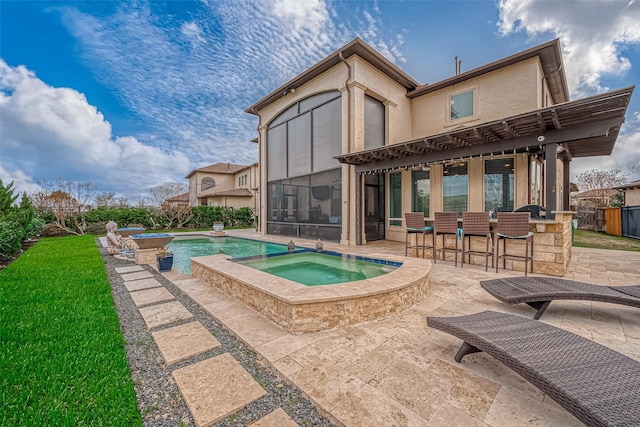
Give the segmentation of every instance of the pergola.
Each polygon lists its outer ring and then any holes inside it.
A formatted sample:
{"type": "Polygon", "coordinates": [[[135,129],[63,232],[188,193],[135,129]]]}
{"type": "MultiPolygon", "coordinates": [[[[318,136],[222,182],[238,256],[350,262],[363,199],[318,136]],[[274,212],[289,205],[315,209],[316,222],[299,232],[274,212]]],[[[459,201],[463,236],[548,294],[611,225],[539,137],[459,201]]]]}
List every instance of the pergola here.
{"type": "MultiPolygon", "coordinates": [[[[569,162],[574,158],[608,155],[612,152],[635,86],[631,86],[602,94],[564,103],[491,122],[469,127],[464,127],[444,133],[334,157],[340,162],[355,166],[356,178],[356,200],[360,200],[362,173],[375,173],[474,157],[511,153],[539,153],[546,159],[556,159],[559,153],[564,163],[564,188],[569,188],[569,162]]],[[[545,167],[545,201],[548,218],[553,218],[552,212],[557,210],[555,185],[557,169],[555,161],[547,161],[545,167]]],[[[563,211],[569,208],[569,191],[563,193],[563,211]]],[[[360,204],[356,203],[356,222],[360,217],[360,204]]]]}

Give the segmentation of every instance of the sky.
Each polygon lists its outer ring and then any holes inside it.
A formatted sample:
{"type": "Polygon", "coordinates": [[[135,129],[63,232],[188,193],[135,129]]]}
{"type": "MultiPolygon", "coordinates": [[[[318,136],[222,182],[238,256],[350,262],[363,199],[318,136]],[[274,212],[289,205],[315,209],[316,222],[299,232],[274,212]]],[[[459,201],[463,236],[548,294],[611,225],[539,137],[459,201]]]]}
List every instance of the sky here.
{"type": "MultiPolygon", "coordinates": [[[[0,178],[6,186],[12,180],[17,191],[35,192],[41,184],[59,179],[92,184],[99,193],[114,193],[133,202],[150,196],[153,188],[166,183],[188,184],[185,176],[193,169],[219,162],[250,164],[257,161],[257,117],[243,112],[249,106],[356,37],[360,37],[420,83],[434,83],[455,74],[454,56],[461,58],[463,72],[559,37],[572,100],[640,83],[640,0],[541,1],[537,0],[450,1],[205,0],[197,1],[146,1],[118,2],[14,1],[0,0],[0,178]]],[[[637,180],[631,169],[640,165],[640,93],[634,93],[613,155],[572,161],[572,176],[593,169],[621,169],[637,180]]]]}

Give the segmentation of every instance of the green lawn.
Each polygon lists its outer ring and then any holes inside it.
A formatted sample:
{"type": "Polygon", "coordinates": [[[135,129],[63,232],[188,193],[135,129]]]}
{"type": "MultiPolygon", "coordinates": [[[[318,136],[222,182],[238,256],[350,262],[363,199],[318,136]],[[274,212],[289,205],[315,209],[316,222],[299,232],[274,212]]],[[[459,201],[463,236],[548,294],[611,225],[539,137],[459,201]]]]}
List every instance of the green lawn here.
{"type": "Polygon", "coordinates": [[[611,249],[629,251],[640,251],[640,240],[622,237],[612,236],[608,235],[603,232],[599,232],[577,229],[574,233],[573,247],[583,247],[603,249],[611,249]]]}
{"type": "Polygon", "coordinates": [[[0,273],[0,413],[0,424],[13,426],[142,425],[141,418],[124,348],[124,343],[103,262],[95,243],[94,235],[43,239],[0,273]]]}

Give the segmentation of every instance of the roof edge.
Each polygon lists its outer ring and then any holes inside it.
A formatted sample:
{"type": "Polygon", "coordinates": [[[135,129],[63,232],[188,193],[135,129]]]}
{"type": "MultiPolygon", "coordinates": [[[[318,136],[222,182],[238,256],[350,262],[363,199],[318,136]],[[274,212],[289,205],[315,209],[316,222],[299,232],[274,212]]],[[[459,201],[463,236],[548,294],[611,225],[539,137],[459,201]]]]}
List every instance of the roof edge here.
{"type": "Polygon", "coordinates": [[[409,91],[421,85],[396,65],[358,37],[340,48],[276,89],[246,109],[246,113],[257,115],[257,111],[274,102],[289,93],[292,89],[296,89],[335,66],[341,62],[340,53],[345,58],[355,55],[358,55],[378,69],[402,85],[409,91]]]}

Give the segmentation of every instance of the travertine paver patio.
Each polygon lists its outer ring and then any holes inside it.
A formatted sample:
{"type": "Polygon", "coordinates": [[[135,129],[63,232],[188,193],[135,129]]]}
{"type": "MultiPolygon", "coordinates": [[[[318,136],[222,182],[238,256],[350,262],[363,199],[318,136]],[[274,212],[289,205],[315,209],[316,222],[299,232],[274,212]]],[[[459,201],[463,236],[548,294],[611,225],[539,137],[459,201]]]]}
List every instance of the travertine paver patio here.
{"type": "Polygon", "coordinates": [[[187,319],[194,316],[179,302],[176,301],[140,308],[140,312],[148,328],[150,329],[175,322],[181,320],[187,319]]]}
{"type": "Polygon", "coordinates": [[[160,287],[161,288],[154,288],[148,289],[132,292],[130,294],[135,305],[138,307],[164,301],[175,299],[173,295],[168,291],[164,288],[160,287]]]}
{"type": "Polygon", "coordinates": [[[236,412],[267,393],[236,360],[228,352],[174,371],[172,375],[176,381],[198,426],[207,426],[236,412]]]}
{"type": "Polygon", "coordinates": [[[165,361],[169,365],[192,356],[215,348],[221,345],[219,341],[198,321],[189,323],[153,332],[152,335],[165,361]]]}
{"type": "MultiPolygon", "coordinates": [[[[241,304],[204,283],[174,271],[165,275],[260,355],[282,375],[294,383],[337,421],[346,426],[396,425],[437,426],[443,425],[512,426],[522,425],[573,426],[582,425],[573,416],[503,365],[482,353],[469,355],[459,364],[452,361],[461,341],[426,326],[425,316],[452,316],[473,313],[488,309],[533,317],[534,310],[527,306],[508,306],[496,300],[479,287],[480,280],[522,274],[504,270],[484,272],[484,268],[468,265],[462,269],[447,262],[439,262],[431,269],[429,294],[421,303],[388,318],[344,328],[312,333],[291,334],[241,304]]],[[[552,303],[542,320],[591,339],[640,361],[640,312],[634,308],[588,301],[560,301],[552,303]]],[[[595,250],[574,248],[567,278],[605,285],[640,284],[640,253],[595,250]]],[[[363,247],[344,247],[325,243],[325,249],[355,253],[381,252],[400,253],[403,245],[392,242],[375,242],[363,247]]],[[[313,246],[314,242],[295,239],[298,244],[313,246]]],[[[256,237],[254,232],[235,233],[247,237],[256,237]]],[[[284,242],[274,236],[260,236],[273,241],[284,242]]]]}
{"type": "Polygon", "coordinates": [[[283,409],[279,408],[269,414],[265,416],[259,420],[251,424],[249,427],[297,427],[297,425],[287,414],[283,409]]]}
{"type": "Polygon", "coordinates": [[[144,278],[146,279],[133,280],[126,282],[125,286],[129,292],[158,287],[163,286],[154,278],[144,278]]]}

